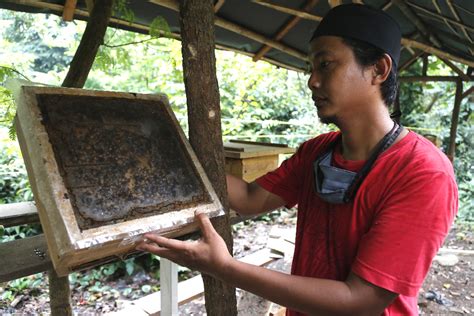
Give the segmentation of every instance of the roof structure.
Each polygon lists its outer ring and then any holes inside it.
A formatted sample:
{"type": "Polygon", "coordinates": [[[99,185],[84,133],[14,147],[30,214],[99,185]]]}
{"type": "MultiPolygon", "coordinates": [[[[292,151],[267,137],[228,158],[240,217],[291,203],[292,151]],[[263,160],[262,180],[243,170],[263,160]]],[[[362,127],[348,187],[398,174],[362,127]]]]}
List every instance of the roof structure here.
{"type": "MultiPolygon", "coordinates": [[[[294,0],[290,1],[280,0],[216,0],[215,4],[216,46],[220,48],[237,51],[250,56],[255,60],[264,60],[285,68],[304,71],[308,69],[307,53],[309,47],[308,42],[312,33],[321,19],[331,7],[345,3],[361,3],[382,9],[399,22],[403,36],[400,69],[407,67],[418,58],[431,54],[446,60],[460,62],[474,69],[474,1],[470,0],[294,0]]],[[[180,30],[178,10],[179,5],[177,0],[131,0],[128,5],[135,15],[133,23],[115,15],[111,20],[111,26],[148,34],[152,21],[157,17],[162,17],[167,21],[175,38],[180,38],[180,30]]],[[[66,20],[73,18],[87,20],[94,0],[48,0],[44,1],[16,0],[1,0],[0,8],[30,12],[38,12],[62,15],[66,20]]]]}

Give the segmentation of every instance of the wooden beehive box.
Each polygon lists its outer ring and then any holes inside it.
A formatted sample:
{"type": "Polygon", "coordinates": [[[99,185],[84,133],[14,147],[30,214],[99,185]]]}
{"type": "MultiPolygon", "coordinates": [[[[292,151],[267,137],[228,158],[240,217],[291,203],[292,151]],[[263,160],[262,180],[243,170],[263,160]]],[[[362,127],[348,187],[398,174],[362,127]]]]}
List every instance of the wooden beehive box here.
{"type": "Polygon", "coordinates": [[[172,237],[190,232],[195,229],[194,212],[199,209],[212,217],[223,214],[222,207],[212,187],[172,112],[165,96],[93,91],[78,89],[35,87],[23,86],[19,92],[16,126],[18,137],[52,260],[58,274],[62,275],[106,257],[121,256],[129,252],[146,232],[153,232],[172,237]]]}
{"type": "Polygon", "coordinates": [[[237,176],[248,182],[254,181],[254,180],[270,171],[272,171],[278,167],[279,163],[279,155],[284,154],[291,154],[295,152],[295,149],[283,144],[279,144],[254,142],[232,140],[224,144],[224,153],[226,161],[225,169],[227,173],[237,176]]]}

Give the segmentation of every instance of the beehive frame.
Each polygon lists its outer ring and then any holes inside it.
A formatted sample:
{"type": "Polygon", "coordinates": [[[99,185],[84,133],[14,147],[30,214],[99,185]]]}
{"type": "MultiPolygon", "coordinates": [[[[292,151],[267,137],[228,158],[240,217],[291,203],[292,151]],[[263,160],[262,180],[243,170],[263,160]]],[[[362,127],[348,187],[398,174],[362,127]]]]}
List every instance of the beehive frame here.
{"type": "Polygon", "coordinates": [[[78,268],[105,257],[121,256],[131,251],[144,233],[153,232],[172,237],[195,231],[194,213],[197,209],[213,217],[224,214],[218,198],[175,117],[165,95],[152,95],[84,90],[80,89],[22,86],[17,100],[17,112],[16,127],[19,141],[37,206],[39,215],[54,266],[59,275],[65,275],[78,268]],[[96,224],[88,226],[79,222],[77,206],[74,201],[70,181],[65,174],[58,148],[52,141],[57,142],[48,126],[43,102],[54,100],[55,95],[57,100],[84,100],[90,98],[106,104],[112,100],[119,100],[125,104],[140,104],[143,110],[149,107],[160,107],[160,118],[170,123],[183,155],[192,166],[194,173],[189,176],[196,176],[206,195],[204,199],[188,203],[184,203],[182,207],[172,208],[160,213],[159,208],[135,218],[112,220],[101,225],[96,224]]]}

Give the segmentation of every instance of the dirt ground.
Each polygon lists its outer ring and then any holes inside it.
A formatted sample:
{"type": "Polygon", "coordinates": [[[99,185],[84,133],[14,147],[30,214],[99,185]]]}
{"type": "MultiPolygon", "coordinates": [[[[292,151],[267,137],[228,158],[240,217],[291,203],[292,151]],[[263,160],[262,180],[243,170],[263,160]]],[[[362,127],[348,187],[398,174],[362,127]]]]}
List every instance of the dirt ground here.
{"type": "MultiPolygon", "coordinates": [[[[474,315],[474,236],[471,225],[455,225],[451,231],[443,247],[452,250],[447,253],[441,253],[433,263],[419,296],[419,305],[420,315],[474,315]]],[[[140,289],[145,285],[149,285],[153,288],[158,286],[158,281],[152,276],[142,273],[108,282],[99,293],[93,289],[94,284],[87,288],[72,288],[73,312],[78,315],[104,314],[122,309],[123,303],[147,294],[143,293],[131,297],[125,294],[122,289],[131,287],[138,290],[133,293],[140,293],[140,289]]],[[[271,228],[277,226],[284,229],[293,229],[295,224],[295,213],[284,211],[278,216],[270,216],[261,221],[249,221],[234,227],[234,252],[237,257],[241,257],[266,247],[271,228]]],[[[0,302],[0,315],[14,315],[49,314],[49,301],[46,281],[41,287],[34,290],[25,289],[21,295],[17,295],[13,303],[0,302]]],[[[238,300],[245,310],[238,313],[242,316],[249,316],[258,315],[257,311],[261,311],[263,306],[270,306],[268,302],[247,295],[238,290],[238,300]]],[[[204,300],[201,298],[180,307],[180,315],[205,315],[204,300]]],[[[289,271],[291,258],[287,257],[271,264],[270,268],[285,271],[289,271]]],[[[5,290],[7,284],[0,284],[0,298],[5,290]]],[[[272,310],[277,307],[273,305],[272,310]]]]}

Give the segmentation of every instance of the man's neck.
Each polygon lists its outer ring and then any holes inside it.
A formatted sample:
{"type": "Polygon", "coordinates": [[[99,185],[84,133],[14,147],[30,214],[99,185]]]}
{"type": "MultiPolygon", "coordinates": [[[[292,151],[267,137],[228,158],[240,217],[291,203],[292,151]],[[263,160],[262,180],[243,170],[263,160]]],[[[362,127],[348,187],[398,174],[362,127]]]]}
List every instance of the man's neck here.
{"type": "MultiPolygon", "coordinates": [[[[339,127],[342,133],[342,153],[344,158],[348,160],[367,160],[373,152],[376,146],[380,141],[394,126],[394,122],[391,120],[387,110],[383,109],[380,113],[351,118],[348,122],[339,124],[339,127]]],[[[403,137],[407,133],[402,133],[403,137]]],[[[402,138],[400,136],[397,141],[402,138]]]]}

